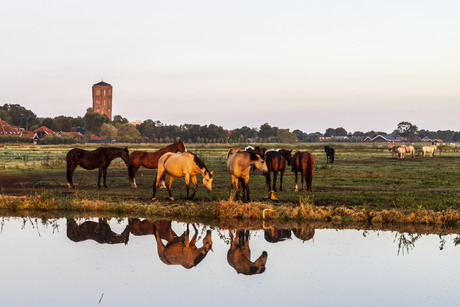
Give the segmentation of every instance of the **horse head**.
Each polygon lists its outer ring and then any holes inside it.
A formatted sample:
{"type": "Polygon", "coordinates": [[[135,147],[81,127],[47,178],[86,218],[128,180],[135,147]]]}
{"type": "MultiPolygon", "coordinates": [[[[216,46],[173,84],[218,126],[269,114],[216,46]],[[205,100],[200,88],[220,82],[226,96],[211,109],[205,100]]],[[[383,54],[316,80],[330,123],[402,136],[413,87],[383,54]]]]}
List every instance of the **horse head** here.
{"type": "Polygon", "coordinates": [[[263,159],[261,155],[255,153],[251,153],[251,161],[255,161],[255,163],[253,165],[263,173],[263,175],[266,175],[268,172],[267,164],[265,162],[264,157],[263,159]]]}
{"type": "Polygon", "coordinates": [[[178,151],[182,152],[182,153],[187,151],[185,144],[182,140],[183,139],[179,139],[178,151]]]}
{"type": "Polygon", "coordinates": [[[213,171],[210,172],[206,171],[204,176],[203,177],[203,185],[205,185],[207,191],[209,194],[212,190],[212,183],[213,179],[212,177],[213,171]]]}
{"type": "Polygon", "coordinates": [[[291,166],[292,154],[292,150],[288,150],[283,149],[279,150],[279,151],[284,157],[286,161],[288,166],[291,166]]]}

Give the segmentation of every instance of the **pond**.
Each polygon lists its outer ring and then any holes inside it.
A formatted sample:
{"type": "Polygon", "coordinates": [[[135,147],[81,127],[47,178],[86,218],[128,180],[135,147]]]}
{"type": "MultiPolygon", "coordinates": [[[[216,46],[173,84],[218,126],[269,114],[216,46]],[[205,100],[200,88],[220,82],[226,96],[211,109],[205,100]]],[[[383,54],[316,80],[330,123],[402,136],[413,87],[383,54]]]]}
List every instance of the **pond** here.
{"type": "Polygon", "coordinates": [[[460,277],[460,253],[458,228],[441,234],[430,234],[425,231],[407,233],[388,229],[347,229],[332,225],[316,227],[313,223],[294,229],[278,229],[265,225],[266,229],[230,229],[223,227],[177,222],[119,218],[60,218],[44,220],[30,217],[1,217],[0,256],[2,266],[0,284],[1,293],[0,302],[1,306],[127,306],[143,303],[149,306],[271,306],[289,303],[317,306],[458,306],[457,282],[460,277]]]}

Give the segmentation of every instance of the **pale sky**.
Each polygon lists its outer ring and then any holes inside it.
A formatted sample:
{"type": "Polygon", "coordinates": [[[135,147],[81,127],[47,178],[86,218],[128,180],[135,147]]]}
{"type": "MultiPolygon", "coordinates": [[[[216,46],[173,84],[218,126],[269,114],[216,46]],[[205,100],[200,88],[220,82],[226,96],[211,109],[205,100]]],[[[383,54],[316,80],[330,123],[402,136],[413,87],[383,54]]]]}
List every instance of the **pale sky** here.
{"type": "Polygon", "coordinates": [[[67,1],[16,0],[0,2],[0,104],[8,103],[19,104],[33,111],[40,117],[83,116],[92,103],[91,86],[103,80],[113,86],[113,115],[121,115],[131,121],[148,119],[159,120],[166,124],[215,124],[230,130],[244,126],[259,127],[266,122],[273,126],[312,132],[341,127],[350,132],[376,130],[392,132],[400,121],[408,121],[422,129],[435,130],[460,130],[460,1],[396,1],[342,0],[320,1],[239,1],[194,1],[190,0],[150,1],[67,1]]]}

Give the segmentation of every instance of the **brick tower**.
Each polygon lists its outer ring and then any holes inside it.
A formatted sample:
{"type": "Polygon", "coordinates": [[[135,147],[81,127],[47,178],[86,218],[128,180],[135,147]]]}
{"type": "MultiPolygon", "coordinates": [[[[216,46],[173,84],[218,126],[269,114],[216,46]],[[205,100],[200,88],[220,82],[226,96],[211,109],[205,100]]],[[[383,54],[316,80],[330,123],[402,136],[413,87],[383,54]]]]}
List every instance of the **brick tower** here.
{"type": "Polygon", "coordinates": [[[112,86],[109,84],[102,81],[92,86],[93,106],[93,111],[101,114],[105,114],[112,121],[112,86]]]}

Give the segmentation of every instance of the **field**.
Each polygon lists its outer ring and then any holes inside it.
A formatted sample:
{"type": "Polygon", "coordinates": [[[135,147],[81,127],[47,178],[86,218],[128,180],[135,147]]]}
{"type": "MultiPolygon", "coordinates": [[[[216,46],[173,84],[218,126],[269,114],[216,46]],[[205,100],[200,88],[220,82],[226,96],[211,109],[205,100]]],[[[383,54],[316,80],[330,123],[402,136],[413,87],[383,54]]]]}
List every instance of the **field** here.
{"type": "MultiPolygon", "coordinates": [[[[428,157],[422,158],[420,152],[421,144],[416,144],[416,157],[402,160],[393,158],[387,148],[387,144],[350,144],[340,143],[332,144],[336,151],[336,163],[327,165],[323,143],[290,145],[284,144],[266,144],[266,148],[282,148],[312,152],[316,160],[313,184],[313,192],[295,192],[294,175],[288,167],[284,176],[283,190],[275,193],[280,203],[271,203],[264,199],[268,194],[265,178],[258,170],[250,175],[251,200],[260,203],[266,203],[275,208],[280,207],[294,208],[308,204],[315,207],[346,208],[376,212],[383,210],[393,210],[406,211],[421,210],[437,212],[442,211],[460,211],[460,155],[453,146],[442,146],[442,152],[437,152],[433,158],[428,157]]],[[[74,174],[75,189],[68,189],[65,176],[65,155],[71,147],[65,145],[47,146],[23,146],[7,145],[0,150],[0,191],[5,200],[10,196],[35,197],[58,200],[63,202],[88,201],[116,204],[124,203],[151,206],[152,186],[156,171],[140,168],[136,176],[139,189],[132,189],[128,182],[127,170],[121,158],[114,161],[108,171],[107,183],[108,188],[97,189],[97,170],[90,171],[78,168],[74,174]]],[[[244,144],[234,145],[201,145],[187,144],[188,150],[196,154],[214,172],[213,191],[208,194],[203,187],[201,174],[197,176],[200,187],[193,204],[212,204],[233,201],[234,194],[230,188],[230,176],[226,170],[226,152],[231,147],[245,148],[244,144]]],[[[156,204],[170,209],[177,206],[186,206],[191,203],[186,198],[184,178],[176,178],[173,183],[173,195],[177,200],[171,205],[166,190],[158,190],[156,204]]],[[[154,151],[164,146],[157,146],[128,144],[129,151],[138,150],[154,151]]],[[[95,149],[97,145],[82,147],[86,149],[95,149]]]]}

